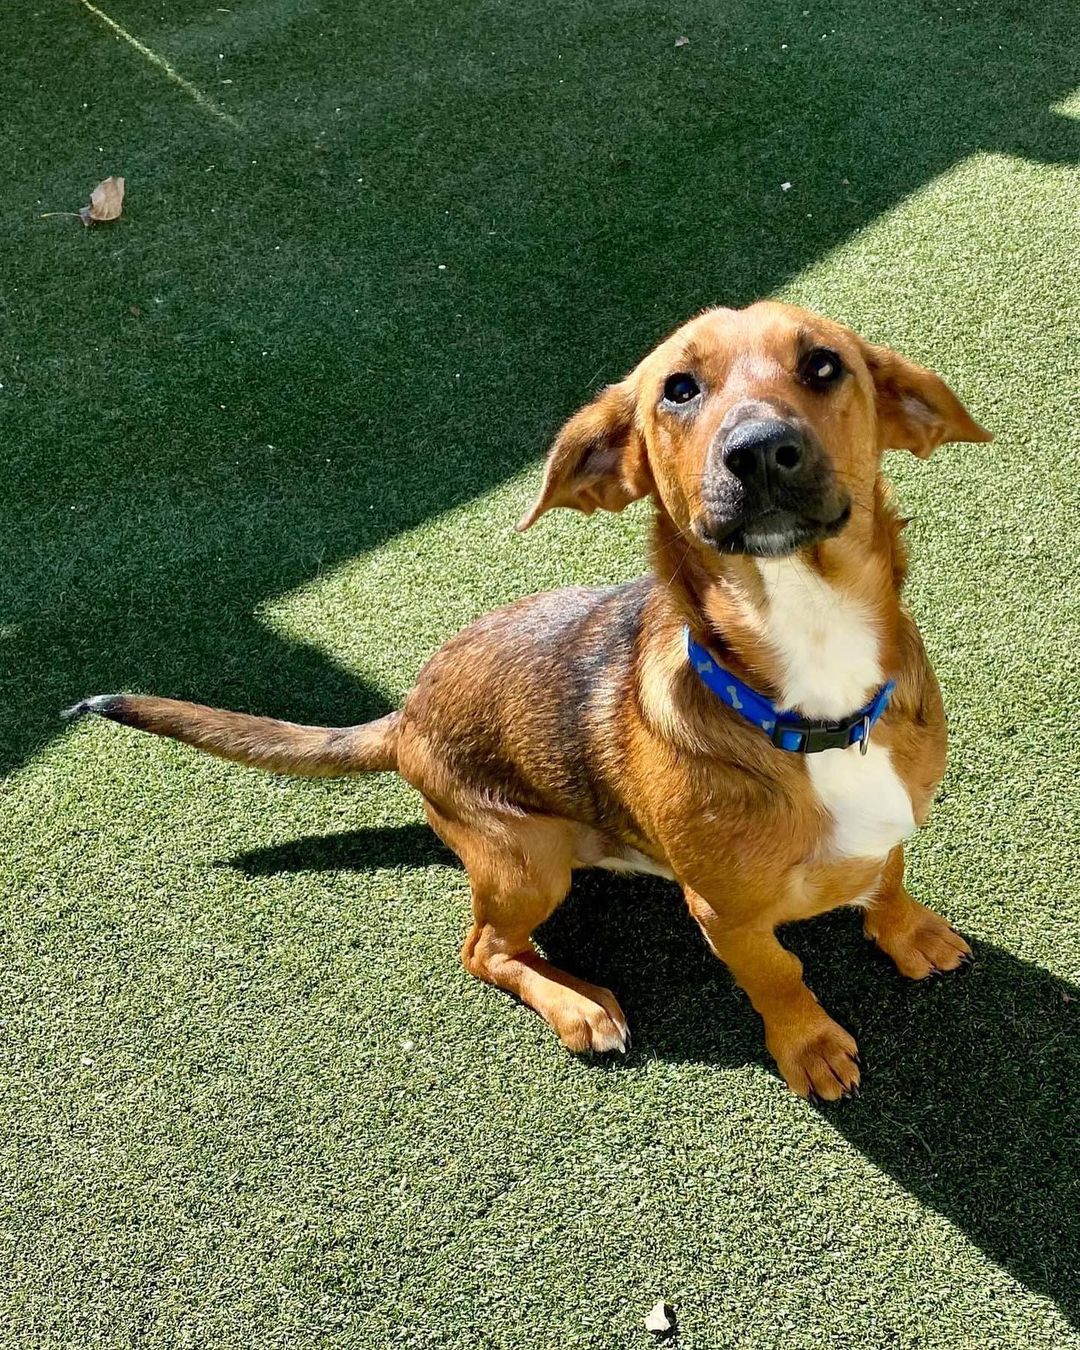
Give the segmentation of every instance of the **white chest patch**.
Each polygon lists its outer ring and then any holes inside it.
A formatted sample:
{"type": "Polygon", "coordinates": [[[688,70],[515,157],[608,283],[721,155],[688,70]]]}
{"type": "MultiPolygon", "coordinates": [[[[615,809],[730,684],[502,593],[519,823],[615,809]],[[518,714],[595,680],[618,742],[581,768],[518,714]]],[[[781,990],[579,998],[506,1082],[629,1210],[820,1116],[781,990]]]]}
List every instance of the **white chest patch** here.
{"type": "MultiPolygon", "coordinates": [[[[832,720],[845,717],[864,704],[882,682],[878,638],[871,617],[859,602],[842,594],[795,559],[760,559],[757,563],[765,588],[764,631],[781,664],[781,707],[796,709],[807,717],[832,720]]],[[[836,857],[882,858],[916,829],[910,797],[892,766],[890,753],[871,739],[866,756],[856,747],[810,754],[805,757],[809,778],[825,812],[832,818],[833,828],[825,849],[836,857]]]]}
{"type": "Polygon", "coordinates": [[[881,683],[878,634],[863,604],[842,594],[795,558],[757,559],[765,591],[764,634],[781,663],[781,705],[811,718],[840,719],[861,706],[881,683]]]}
{"type": "Polygon", "coordinates": [[[856,746],[843,750],[829,750],[805,756],[810,780],[821,803],[832,819],[833,830],[827,846],[829,853],[837,857],[882,858],[916,829],[909,795],[893,768],[889,751],[872,740],[864,757],[856,746]]]}

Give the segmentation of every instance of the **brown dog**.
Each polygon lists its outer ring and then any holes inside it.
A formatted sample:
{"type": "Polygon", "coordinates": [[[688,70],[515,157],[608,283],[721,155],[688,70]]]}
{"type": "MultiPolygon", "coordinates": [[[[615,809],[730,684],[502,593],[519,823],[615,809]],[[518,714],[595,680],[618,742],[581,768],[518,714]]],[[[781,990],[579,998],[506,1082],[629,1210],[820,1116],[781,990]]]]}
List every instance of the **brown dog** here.
{"type": "Polygon", "coordinates": [[[649,494],[655,503],[651,575],[619,587],[566,589],[527,598],[477,621],[431,658],[399,713],[346,730],[306,727],[151,697],[102,695],[74,707],[279,773],[326,775],[395,769],[422,793],[430,825],[464,862],[471,884],[474,922],[462,949],[465,968],[535,1007],[572,1051],[626,1049],[628,1028],[614,995],[553,967],[536,952],[530,936],[566,896],[574,867],[650,871],[677,880],[712,951],[725,962],[763,1019],[768,1047],[793,1091],[836,1100],[860,1082],[855,1041],[822,1008],[803,981],[800,962],[776,940],[777,926],[847,904],[864,908],[866,934],[914,980],[961,965],[970,949],[945,921],[913,900],[903,887],[903,841],[925,818],[945,764],[946,732],[939,688],[900,592],[907,568],[901,529],[879,469],[884,448],[908,448],[924,458],[946,440],[990,440],[938,376],[824,318],[774,302],[738,311],[712,309],[686,324],[564,426],[551,451],[539,500],[517,527],[524,530],[553,506],[616,511],[649,494]]]}

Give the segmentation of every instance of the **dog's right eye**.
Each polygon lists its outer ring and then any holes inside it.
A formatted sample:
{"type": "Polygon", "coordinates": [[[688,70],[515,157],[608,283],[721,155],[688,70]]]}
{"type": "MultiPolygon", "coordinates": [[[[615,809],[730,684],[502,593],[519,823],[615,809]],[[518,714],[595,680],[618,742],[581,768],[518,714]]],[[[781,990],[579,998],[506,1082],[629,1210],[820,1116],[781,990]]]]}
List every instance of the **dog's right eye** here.
{"type": "Polygon", "coordinates": [[[664,400],[669,403],[679,405],[688,403],[700,393],[700,389],[696,381],[689,373],[679,372],[668,377],[664,385],[664,400]]]}

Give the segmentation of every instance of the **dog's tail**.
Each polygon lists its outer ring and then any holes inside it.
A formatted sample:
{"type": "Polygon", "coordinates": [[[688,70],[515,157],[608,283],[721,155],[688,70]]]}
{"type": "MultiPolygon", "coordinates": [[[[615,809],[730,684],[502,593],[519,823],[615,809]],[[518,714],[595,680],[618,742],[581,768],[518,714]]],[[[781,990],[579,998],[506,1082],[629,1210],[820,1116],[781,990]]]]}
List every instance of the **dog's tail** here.
{"type": "Polygon", "coordinates": [[[369,723],[343,728],[309,726],[212,708],[188,702],[148,696],[113,694],[86,698],[62,713],[68,719],[92,713],[140,730],[170,737],[220,757],[276,773],[307,776],[335,776],[397,769],[397,744],[400,713],[395,712],[369,723]]]}

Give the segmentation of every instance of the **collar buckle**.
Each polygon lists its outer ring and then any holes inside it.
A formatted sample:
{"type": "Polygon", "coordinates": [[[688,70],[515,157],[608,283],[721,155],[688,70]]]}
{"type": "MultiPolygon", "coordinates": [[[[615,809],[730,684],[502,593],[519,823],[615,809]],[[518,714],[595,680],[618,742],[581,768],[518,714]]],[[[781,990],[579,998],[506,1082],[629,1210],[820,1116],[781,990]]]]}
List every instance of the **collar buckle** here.
{"type": "Polygon", "coordinates": [[[851,723],[806,724],[778,719],[770,737],[773,745],[790,752],[805,754],[816,753],[831,749],[845,749],[851,744],[851,723]]]}

